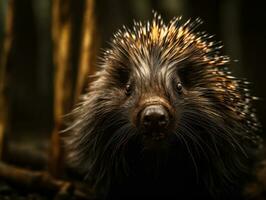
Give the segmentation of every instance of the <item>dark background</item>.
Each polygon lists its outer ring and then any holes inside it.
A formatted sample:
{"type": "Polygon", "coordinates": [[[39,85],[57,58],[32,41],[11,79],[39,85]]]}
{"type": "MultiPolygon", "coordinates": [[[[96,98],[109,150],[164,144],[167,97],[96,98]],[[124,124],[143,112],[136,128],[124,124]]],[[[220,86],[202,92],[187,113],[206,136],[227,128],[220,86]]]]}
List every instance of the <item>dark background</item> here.
{"type": "MultiPolygon", "coordinates": [[[[235,76],[245,78],[252,82],[251,88],[253,95],[260,97],[260,100],[255,104],[262,125],[266,126],[266,108],[265,104],[266,96],[266,68],[265,59],[266,55],[265,51],[266,45],[266,14],[263,1],[221,0],[203,0],[199,1],[185,0],[99,0],[95,0],[96,5],[95,9],[97,38],[95,38],[99,43],[98,53],[107,46],[112,34],[124,25],[131,27],[133,20],[150,20],[152,17],[152,9],[161,14],[167,23],[172,17],[182,15],[184,19],[200,17],[205,22],[199,30],[205,30],[210,34],[215,36],[215,41],[222,41],[224,45],[223,53],[230,56],[233,61],[238,59],[238,62],[232,62],[230,66],[235,76]]],[[[53,128],[53,84],[54,68],[52,58],[51,21],[51,0],[18,0],[16,4],[16,11],[17,13],[14,26],[14,32],[15,44],[11,50],[11,59],[8,64],[7,72],[9,76],[7,89],[8,95],[10,130],[10,137],[16,140],[23,142],[30,138],[30,143],[34,143],[35,138],[37,140],[50,137],[51,132],[53,128]]],[[[6,6],[7,0],[0,0],[0,45],[2,45],[3,35],[3,23],[6,11],[6,6]]],[[[72,9],[80,9],[77,7],[72,9]]]]}

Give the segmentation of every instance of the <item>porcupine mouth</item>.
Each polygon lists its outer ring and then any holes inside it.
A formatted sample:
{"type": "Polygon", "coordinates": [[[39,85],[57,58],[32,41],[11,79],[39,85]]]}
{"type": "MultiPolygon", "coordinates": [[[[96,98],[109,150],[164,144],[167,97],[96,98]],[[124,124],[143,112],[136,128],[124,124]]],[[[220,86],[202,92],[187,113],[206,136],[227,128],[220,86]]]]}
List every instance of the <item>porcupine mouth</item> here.
{"type": "Polygon", "coordinates": [[[142,136],[142,143],[146,150],[149,150],[157,152],[161,152],[161,150],[165,149],[165,147],[169,146],[168,136],[169,135],[164,132],[151,132],[153,133],[149,133],[149,136],[147,133],[143,133],[142,136]],[[154,136],[151,136],[151,134],[154,134],[154,136]]]}
{"type": "Polygon", "coordinates": [[[166,137],[167,137],[165,132],[161,131],[143,131],[143,135],[144,139],[149,139],[155,141],[160,141],[166,139],[166,137]]]}
{"type": "Polygon", "coordinates": [[[144,138],[146,138],[154,141],[158,141],[158,142],[162,140],[165,140],[168,136],[168,134],[169,130],[165,128],[166,129],[155,127],[152,128],[148,130],[145,130],[144,128],[143,132],[144,138]]]}

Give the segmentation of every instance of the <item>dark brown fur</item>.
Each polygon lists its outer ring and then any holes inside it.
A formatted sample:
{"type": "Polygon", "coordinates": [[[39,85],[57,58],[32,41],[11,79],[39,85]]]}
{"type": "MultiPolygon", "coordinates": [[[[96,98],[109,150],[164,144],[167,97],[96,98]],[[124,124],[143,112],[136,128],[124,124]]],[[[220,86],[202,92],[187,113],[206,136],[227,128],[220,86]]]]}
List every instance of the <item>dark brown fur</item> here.
{"type": "Polygon", "coordinates": [[[74,167],[85,175],[89,183],[94,186],[99,194],[106,198],[123,199],[141,197],[182,198],[203,197],[207,199],[234,199],[238,198],[252,159],[260,144],[260,139],[256,134],[259,125],[250,103],[254,98],[248,94],[247,83],[230,75],[226,66],[229,60],[228,56],[220,56],[218,43],[210,41],[210,37],[204,33],[194,31],[201,22],[198,20],[182,24],[180,18],[175,18],[166,26],[156,13],[154,20],[148,24],[135,23],[132,30],[125,28],[116,33],[109,49],[105,53],[102,59],[101,68],[96,74],[96,80],[90,84],[88,92],[84,94],[81,101],[71,114],[72,123],[65,132],[65,142],[67,150],[67,158],[74,167]],[[162,105],[166,108],[170,116],[170,124],[166,132],[168,138],[158,141],[150,138],[143,134],[142,128],[139,124],[139,114],[150,102],[162,105]]]}

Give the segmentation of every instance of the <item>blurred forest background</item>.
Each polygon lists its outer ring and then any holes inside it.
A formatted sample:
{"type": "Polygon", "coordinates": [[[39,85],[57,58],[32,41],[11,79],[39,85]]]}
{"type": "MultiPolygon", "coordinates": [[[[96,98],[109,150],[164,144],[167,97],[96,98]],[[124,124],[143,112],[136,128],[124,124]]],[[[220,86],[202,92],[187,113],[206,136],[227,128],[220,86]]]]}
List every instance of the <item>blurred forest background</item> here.
{"type": "Polygon", "coordinates": [[[232,60],[238,60],[231,63],[231,69],[236,76],[246,78],[251,82],[252,94],[260,98],[256,106],[258,116],[264,127],[266,126],[266,66],[265,62],[266,52],[266,13],[263,1],[226,0],[204,0],[200,1],[186,0],[86,0],[0,0],[0,159],[12,164],[33,169],[47,169],[56,177],[61,177],[61,161],[62,153],[59,147],[58,131],[62,128],[61,117],[71,109],[86,85],[86,77],[97,69],[97,60],[103,48],[108,47],[108,42],[116,31],[124,25],[131,27],[133,23],[133,19],[145,21],[152,19],[152,10],[158,11],[167,23],[172,17],[182,15],[184,19],[200,17],[205,23],[198,30],[205,30],[210,34],[215,36],[215,41],[222,41],[224,45],[223,53],[230,56],[232,60]]]}

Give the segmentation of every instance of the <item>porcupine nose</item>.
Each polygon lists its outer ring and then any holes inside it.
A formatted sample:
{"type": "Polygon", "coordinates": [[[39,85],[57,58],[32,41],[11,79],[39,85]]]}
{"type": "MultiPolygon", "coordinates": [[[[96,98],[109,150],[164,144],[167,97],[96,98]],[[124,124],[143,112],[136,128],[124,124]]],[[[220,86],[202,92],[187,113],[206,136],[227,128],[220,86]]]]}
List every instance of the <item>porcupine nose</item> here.
{"type": "Polygon", "coordinates": [[[155,131],[160,130],[166,128],[169,122],[169,117],[168,113],[165,108],[161,105],[152,105],[148,106],[142,111],[141,116],[141,120],[142,126],[146,129],[151,131],[155,131]]]}

